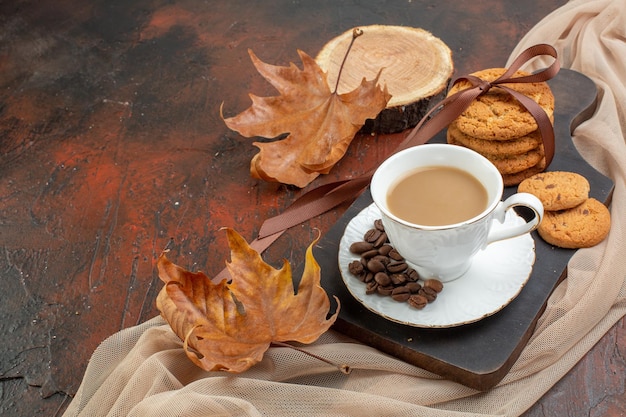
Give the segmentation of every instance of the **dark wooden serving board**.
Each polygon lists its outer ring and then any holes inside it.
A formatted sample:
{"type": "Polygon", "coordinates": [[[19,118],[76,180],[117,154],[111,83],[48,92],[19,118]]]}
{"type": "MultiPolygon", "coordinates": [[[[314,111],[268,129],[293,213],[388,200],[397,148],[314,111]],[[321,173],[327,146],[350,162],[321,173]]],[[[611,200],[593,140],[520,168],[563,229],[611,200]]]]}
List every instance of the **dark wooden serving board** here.
{"type": "MultiPolygon", "coordinates": [[[[553,247],[544,242],[537,234],[533,233],[536,246],[536,259],[531,277],[519,295],[501,311],[476,323],[442,329],[417,328],[391,322],[363,307],[348,291],[341,277],[338,264],[338,245],[347,223],[373,201],[367,190],[351,206],[314,249],[315,256],[322,268],[322,285],[329,295],[336,295],[341,300],[341,311],[333,328],[373,347],[449,379],[479,390],[486,390],[497,384],[511,368],[529,339],[550,295],[560,281],[566,277],[567,263],[575,251],[553,247]]],[[[570,170],[584,175],[590,182],[591,196],[608,204],[611,197],[613,186],[612,182],[584,161],[573,145],[571,134],[575,127],[591,116],[596,109],[597,91],[595,84],[587,77],[574,71],[564,69],[549,83],[555,96],[555,119],[556,155],[548,170],[570,170]]],[[[441,132],[430,142],[445,142],[445,132],[441,132]]],[[[517,187],[507,187],[505,197],[515,192],[517,187]]]]}

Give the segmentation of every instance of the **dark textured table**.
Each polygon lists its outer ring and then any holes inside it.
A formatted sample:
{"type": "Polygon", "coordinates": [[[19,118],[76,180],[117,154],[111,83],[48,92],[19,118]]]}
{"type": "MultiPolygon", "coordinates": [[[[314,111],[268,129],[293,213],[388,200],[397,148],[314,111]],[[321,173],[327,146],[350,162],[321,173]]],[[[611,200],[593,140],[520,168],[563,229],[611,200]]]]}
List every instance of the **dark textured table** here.
{"type": "MultiPolygon", "coordinates": [[[[264,61],[282,65],[298,61],[296,48],[315,55],[326,41],[352,27],[373,24],[417,26],[430,31],[451,46],[457,75],[478,69],[503,65],[513,47],[535,23],[566,1],[518,1],[428,2],[419,0],[386,2],[300,1],[249,2],[120,0],[0,1],[0,275],[0,416],[61,415],[78,387],[90,355],[105,337],[157,315],[154,300],[162,285],[155,272],[156,256],[172,237],[174,241],[172,260],[191,270],[202,269],[212,276],[221,270],[229,254],[222,226],[231,226],[251,240],[264,219],[281,211],[301,192],[293,188],[257,181],[249,177],[248,164],[256,150],[248,140],[228,130],[218,115],[222,101],[225,115],[234,115],[249,106],[248,93],[274,95],[270,86],[255,71],[246,52],[249,47],[264,61]]],[[[576,415],[621,415],[625,413],[626,328],[621,319],[580,363],[527,412],[527,416],[576,415]]],[[[320,183],[362,173],[393,149],[399,135],[358,136],[344,159],[320,183]]],[[[289,259],[296,267],[302,263],[304,249],[316,234],[314,227],[326,232],[345,211],[345,206],[291,229],[265,253],[266,260],[289,259]]]]}

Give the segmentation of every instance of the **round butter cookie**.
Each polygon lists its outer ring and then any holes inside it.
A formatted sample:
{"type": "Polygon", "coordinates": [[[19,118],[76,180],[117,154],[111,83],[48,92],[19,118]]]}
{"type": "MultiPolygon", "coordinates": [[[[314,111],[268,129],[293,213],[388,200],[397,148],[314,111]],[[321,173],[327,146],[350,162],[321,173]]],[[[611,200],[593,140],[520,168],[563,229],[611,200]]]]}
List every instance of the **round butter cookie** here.
{"type": "Polygon", "coordinates": [[[503,181],[505,187],[511,186],[515,186],[519,184],[524,180],[536,174],[544,171],[546,167],[546,160],[544,156],[540,162],[536,165],[520,172],[511,174],[506,174],[502,175],[503,181]]]}
{"type": "MultiPolygon", "coordinates": [[[[502,175],[504,186],[512,186],[517,185],[524,180],[536,174],[544,171],[546,167],[546,161],[542,144],[540,147],[524,154],[514,156],[507,158],[480,153],[493,163],[502,175]]],[[[453,145],[464,146],[448,135],[447,142],[453,145]]]]}
{"type": "MultiPolygon", "coordinates": [[[[525,170],[538,164],[541,159],[544,158],[543,146],[541,145],[540,147],[519,155],[494,155],[478,152],[494,164],[501,174],[514,174],[525,170]]],[[[463,146],[452,137],[448,135],[447,142],[452,145],[463,146]]]]}
{"type": "Polygon", "coordinates": [[[607,207],[596,199],[590,198],[579,205],[569,209],[558,211],[548,211],[544,212],[544,217],[537,230],[539,234],[547,243],[564,248],[582,248],[594,246],[602,241],[608,235],[610,228],[610,213],[607,207]]]}
{"type": "MultiPolygon", "coordinates": [[[[490,140],[507,140],[525,136],[538,129],[535,119],[515,98],[501,89],[494,86],[487,93],[478,97],[456,119],[459,130],[468,135],[476,138],[490,140]]],[[[508,83],[504,85],[529,97],[539,104],[552,120],[554,110],[554,96],[548,84],[544,82],[538,83],[508,83]]],[[[476,72],[472,74],[486,81],[494,81],[507,70],[503,68],[493,68],[476,72]]],[[[460,81],[450,88],[448,96],[471,86],[468,81],[460,81]]],[[[517,71],[513,77],[529,75],[529,73],[522,71],[517,71]]]]}
{"type": "Polygon", "coordinates": [[[519,155],[504,156],[485,154],[483,155],[493,163],[500,172],[502,174],[514,174],[525,170],[538,164],[544,156],[543,147],[540,147],[519,155]]]}
{"type": "Polygon", "coordinates": [[[494,155],[513,155],[522,154],[538,147],[543,143],[539,130],[535,130],[527,135],[517,138],[506,140],[491,140],[476,138],[466,134],[458,129],[456,121],[454,121],[448,126],[447,135],[451,137],[457,142],[462,145],[478,152],[494,155]]]}
{"type": "Polygon", "coordinates": [[[553,211],[569,209],[582,203],[589,198],[590,185],[586,178],[579,174],[573,172],[557,171],[541,172],[526,179],[519,184],[518,192],[525,192],[535,195],[542,203],[545,210],[553,211]]]}

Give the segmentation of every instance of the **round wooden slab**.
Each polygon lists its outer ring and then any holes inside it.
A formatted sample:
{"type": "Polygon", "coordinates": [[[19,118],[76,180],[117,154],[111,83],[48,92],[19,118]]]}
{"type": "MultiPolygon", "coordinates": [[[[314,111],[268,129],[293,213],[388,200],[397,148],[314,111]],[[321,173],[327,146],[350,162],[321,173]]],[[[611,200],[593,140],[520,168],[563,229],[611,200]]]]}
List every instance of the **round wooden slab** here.
{"type": "MultiPolygon", "coordinates": [[[[370,81],[382,70],[379,82],[381,86],[385,85],[392,96],[385,110],[375,120],[367,122],[363,130],[379,133],[392,133],[415,126],[432,105],[445,97],[448,84],[454,69],[451,51],[444,42],[423,29],[399,26],[372,25],[358,28],[364,32],[355,41],[344,64],[337,90],[339,94],[347,93],[358,87],[364,77],[370,81]]],[[[333,89],[336,83],[340,68],[353,36],[354,29],[350,29],[327,43],[316,57],[316,62],[327,74],[329,86],[333,89]]]]}

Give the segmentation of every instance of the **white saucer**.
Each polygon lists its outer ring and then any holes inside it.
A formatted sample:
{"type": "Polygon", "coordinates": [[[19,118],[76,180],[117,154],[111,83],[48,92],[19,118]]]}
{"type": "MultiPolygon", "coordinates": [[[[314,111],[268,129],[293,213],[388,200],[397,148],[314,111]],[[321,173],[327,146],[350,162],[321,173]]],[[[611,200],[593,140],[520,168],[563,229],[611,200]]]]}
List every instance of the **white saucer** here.
{"type": "MultiPolygon", "coordinates": [[[[350,245],[357,241],[362,241],[364,233],[373,227],[374,221],[381,217],[379,209],[372,203],[349,222],[340,243],[338,257],[341,274],[344,282],[351,294],[369,310],[391,321],[416,327],[435,328],[453,327],[478,321],[499,311],[512,301],[520,292],[530,276],[535,259],[535,243],[530,234],[490,244],[487,248],[476,255],[469,270],[459,278],[444,284],[444,288],[436,300],[421,310],[417,310],[405,302],[398,302],[387,296],[365,294],[365,284],[348,271],[348,264],[360,257],[349,251],[350,245]]],[[[525,222],[513,210],[509,210],[504,224],[525,222]]]]}

